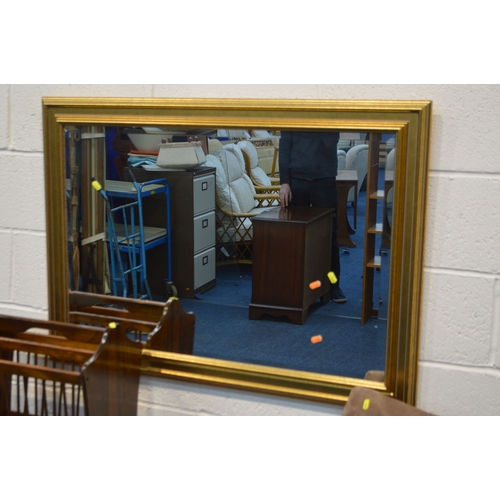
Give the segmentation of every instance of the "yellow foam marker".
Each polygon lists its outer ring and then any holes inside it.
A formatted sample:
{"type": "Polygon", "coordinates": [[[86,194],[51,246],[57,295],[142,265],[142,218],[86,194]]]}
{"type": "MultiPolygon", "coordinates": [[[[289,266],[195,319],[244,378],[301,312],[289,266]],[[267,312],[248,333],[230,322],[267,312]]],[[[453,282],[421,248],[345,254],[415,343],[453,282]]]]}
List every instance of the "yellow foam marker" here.
{"type": "Polygon", "coordinates": [[[337,282],[338,280],[335,274],[331,271],[330,271],[327,276],[332,284],[338,283],[337,282]]]}
{"type": "Polygon", "coordinates": [[[92,185],[96,191],[100,191],[102,188],[102,187],[98,181],[96,180],[95,179],[92,183],[92,185]]]}
{"type": "Polygon", "coordinates": [[[179,300],[178,297],[172,296],[168,298],[170,299],[168,300],[179,300]]]}
{"type": "Polygon", "coordinates": [[[321,287],[321,281],[318,280],[318,281],[311,282],[309,285],[310,289],[312,289],[313,290],[318,288],[321,287]]]}
{"type": "Polygon", "coordinates": [[[363,403],[363,407],[362,407],[365,411],[369,409],[370,405],[370,399],[366,398],[368,399],[365,399],[363,403]]]}
{"type": "Polygon", "coordinates": [[[114,329],[115,329],[117,328],[117,324],[114,322],[112,322],[108,324],[109,328],[114,329]]]}

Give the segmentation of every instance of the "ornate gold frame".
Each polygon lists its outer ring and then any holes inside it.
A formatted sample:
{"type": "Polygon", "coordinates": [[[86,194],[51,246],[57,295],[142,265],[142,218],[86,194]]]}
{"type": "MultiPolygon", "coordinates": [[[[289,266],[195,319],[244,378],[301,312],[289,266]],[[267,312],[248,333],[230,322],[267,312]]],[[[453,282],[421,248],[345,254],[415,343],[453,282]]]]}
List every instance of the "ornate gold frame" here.
{"type": "Polygon", "coordinates": [[[67,235],[66,231],[64,127],[70,125],[154,126],[234,129],[240,127],[258,129],[278,130],[300,128],[363,131],[396,132],[398,141],[392,234],[387,336],[386,376],[385,383],[267,367],[163,352],[145,351],[143,369],[145,374],[251,390],[340,404],[345,403],[353,386],[371,387],[413,405],[416,397],[420,303],[423,262],[424,218],[431,108],[431,101],[371,101],[214,99],[77,98],[47,97],[43,102],[49,301],[49,314],[51,319],[66,321],[68,313],[67,235]]]}

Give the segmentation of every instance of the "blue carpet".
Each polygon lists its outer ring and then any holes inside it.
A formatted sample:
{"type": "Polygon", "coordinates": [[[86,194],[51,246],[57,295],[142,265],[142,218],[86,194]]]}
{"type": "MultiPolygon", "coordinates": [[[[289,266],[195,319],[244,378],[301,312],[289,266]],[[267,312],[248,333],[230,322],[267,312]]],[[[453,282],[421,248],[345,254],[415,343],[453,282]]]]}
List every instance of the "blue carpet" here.
{"type": "MultiPolygon", "coordinates": [[[[361,327],[362,290],[364,222],[365,215],[364,192],[361,192],[358,201],[358,217],[356,233],[351,236],[357,247],[341,249],[341,287],[347,298],[347,303],[322,305],[319,300],[311,306],[307,320],[303,325],[294,325],[285,318],[273,318],[265,316],[255,322],[248,319],[248,306],[251,301],[251,266],[223,266],[217,269],[217,286],[194,300],[180,299],[184,310],[195,312],[196,325],[194,355],[254,364],[350,377],[361,378],[370,370],[384,370],[385,360],[389,252],[382,252],[382,269],[375,273],[374,297],[380,297],[379,314],[361,327]],[[324,340],[312,345],[310,338],[320,334],[324,340]]],[[[352,208],[349,212],[352,222],[352,208]]]]}
{"type": "Polygon", "coordinates": [[[218,304],[205,301],[183,300],[182,304],[185,309],[194,312],[196,316],[196,328],[194,354],[199,356],[328,374],[359,378],[363,378],[368,370],[384,370],[385,348],[385,321],[371,321],[361,328],[358,318],[339,317],[333,314],[334,305],[313,307],[305,325],[294,325],[285,319],[265,318],[255,321],[248,320],[248,307],[218,304]],[[323,341],[313,345],[311,337],[321,334],[323,341]]]}

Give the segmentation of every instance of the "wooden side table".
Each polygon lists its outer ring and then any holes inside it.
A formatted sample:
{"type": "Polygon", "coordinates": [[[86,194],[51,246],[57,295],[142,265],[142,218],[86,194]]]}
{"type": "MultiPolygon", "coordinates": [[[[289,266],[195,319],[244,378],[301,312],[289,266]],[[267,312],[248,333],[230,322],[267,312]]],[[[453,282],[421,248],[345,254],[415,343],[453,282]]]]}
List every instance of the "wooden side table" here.
{"type": "Polygon", "coordinates": [[[307,320],[309,306],[319,299],[324,304],[328,303],[331,284],[327,276],[331,269],[331,246],[333,215],[333,209],[313,207],[292,207],[286,208],[272,208],[253,218],[253,249],[252,296],[249,308],[249,319],[256,320],[267,314],[275,317],[286,316],[293,324],[302,324],[307,320]],[[312,290],[309,285],[319,280],[322,286],[312,290]]]}

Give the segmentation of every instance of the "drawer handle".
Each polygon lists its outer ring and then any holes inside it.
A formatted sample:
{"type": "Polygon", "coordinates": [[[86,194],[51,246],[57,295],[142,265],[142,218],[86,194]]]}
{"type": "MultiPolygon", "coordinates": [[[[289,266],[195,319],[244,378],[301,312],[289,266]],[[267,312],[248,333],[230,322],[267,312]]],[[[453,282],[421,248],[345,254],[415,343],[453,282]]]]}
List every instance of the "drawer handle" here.
{"type": "Polygon", "coordinates": [[[204,191],[208,189],[208,181],[207,183],[206,181],[202,183],[202,191],[204,191]]]}
{"type": "Polygon", "coordinates": [[[202,260],[202,265],[204,265],[208,264],[208,256],[204,256],[202,260]]]}
{"type": "Polygon", "coordinates": [[[207,228],[208,226],[208,219],[206,219],[202,221],[202,228],[207,228]]]}

